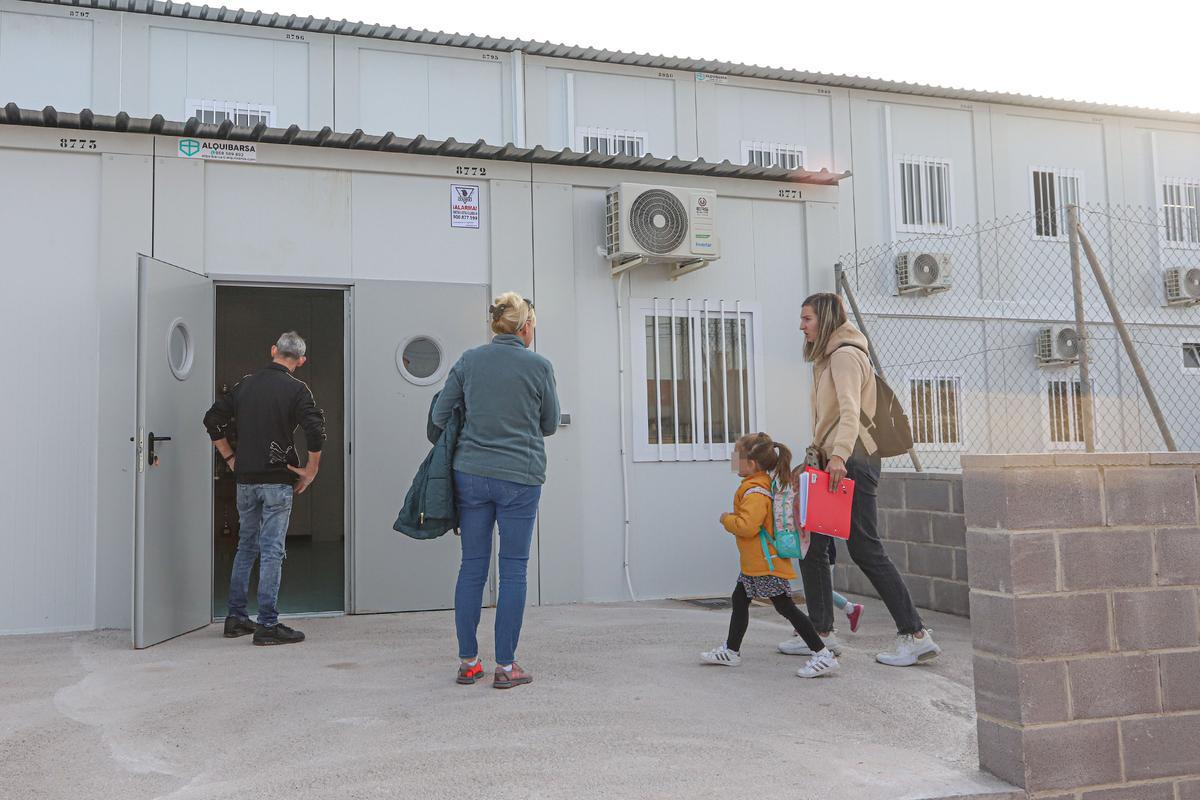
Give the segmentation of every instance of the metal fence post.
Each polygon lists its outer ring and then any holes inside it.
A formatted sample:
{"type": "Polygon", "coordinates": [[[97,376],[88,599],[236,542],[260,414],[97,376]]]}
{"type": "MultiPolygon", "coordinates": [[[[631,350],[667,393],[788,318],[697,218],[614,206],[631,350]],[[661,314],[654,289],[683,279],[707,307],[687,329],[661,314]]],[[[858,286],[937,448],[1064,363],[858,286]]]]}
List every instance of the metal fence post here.
{"type": "Polygon", "coordinates": [[[1095,452],[1094,401],[1090,372],[1088,337],[1086,327],[1079,246],[1079,229],[1078,206],[1070,203],[1067,207],[1068,226],[1075,320],[1079,350],[1079,361],[1082,425],[1086,452],[1095,452]]]}
{"type": "MultiPolygon", "coordinates": [[[[875,348],[857,303],[852,289],[847,278],[841,262],[836,262],[835,271],[838,292],[844,295],[850,306],[857,326],[867,340],[869,357],[876,373],[881,379],[886,379],[875,348]]],[[[915,449],[909,448],[908,454],[915,471],[922,472],[923,468],[915,449]]]]}
{"type": "Polygon", "coordinates": [[[1168,450],[1174,452],[1177,448],[1169,430],[1153,389],[1148,379],[1112,293],[1091,243],[1081,225],[1077,223],[1074,227],[1108,308],[1118,331],[1120,338],[1165,444],[1168,450]]]}

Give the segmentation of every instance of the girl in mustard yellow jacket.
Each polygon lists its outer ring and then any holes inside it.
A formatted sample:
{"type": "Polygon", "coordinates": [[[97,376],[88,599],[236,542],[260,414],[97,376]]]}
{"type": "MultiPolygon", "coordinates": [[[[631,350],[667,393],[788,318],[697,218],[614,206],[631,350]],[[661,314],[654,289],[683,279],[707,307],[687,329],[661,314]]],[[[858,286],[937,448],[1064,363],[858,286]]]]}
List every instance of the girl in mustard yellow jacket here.
{"type": "Polygon", "coordinates": [[[800,677],[811,678],[828,674],[838,668],[838,662],[818,635],[810,620],[792,601],[790,581],[797,576],[789,559],[779,558],[769,543],[765,546],[772,557],[769,563],[763,551],[762,531],[773,534],[772,472],[777,482],[791,480],[791,453],[787,447],[774,441],[765,432],[744,436],[736,443],[731,463],[732,470],[743,479],[734,497],[734,512],[721,515],[721,523],[726,531],[734,535],[740,555],[741,570],[732,596],[732,611],[728,635],[725,644],[700,655],[705,663],[736,667],[741,664],[740,647],[748,626],[751,597],[769,598],[778,613],[787,619],[812,650],[813,654],[806,665],[797,672],[800,677]]]}

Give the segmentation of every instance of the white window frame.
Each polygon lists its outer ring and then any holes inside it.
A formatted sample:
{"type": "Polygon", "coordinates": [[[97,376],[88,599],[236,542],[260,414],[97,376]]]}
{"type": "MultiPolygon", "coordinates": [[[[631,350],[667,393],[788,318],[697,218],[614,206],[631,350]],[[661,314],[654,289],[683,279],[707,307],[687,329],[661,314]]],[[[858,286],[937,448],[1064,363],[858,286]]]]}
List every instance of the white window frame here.
{"type": "MultiPolygon", "coordinates": [[[[1044,437],[1048,450],[1083,450],[1086,446],[1082,424],[1082,418],[1073,415],[1069,423],[1073,425],[1072,431],[1080,437],[1078,441],[1054,441],[1049,399],[1050,388],[1053,383],[1067,383],[1069,396],[1073,391],[1075,384],[1083,385],[1078,374],[1069,375],[1047,376],[1042,382],[1042,392],[1039,400],[1042,410],[1044,437]]],[[[1098,421],[1094,413],[1093,418],[1093,432],[1096,446],[1100,448],[1100,434],[1098,421]]],[[[1091,389],[1093,400],[1093,408],[1095,408],[1096,386],[1093,378],[1091,389]]],[[[1072,401],[1069,410],[1075,405],[1072,401]]],[[[1075,398],[1069,397],[1069,402],[1075,398]]],[[[1082,402],[1079,409],[1082,410],[1082,402]]]]}
{"type": "MultiPolygon", "coordinates": [[[[712,442],[712,432],[703,425],[704,394],[709,389],[702,363],[706,357],[702,333],[708,322],[718,319],[747,321],[748,353],[740,353],[738,347],[726,348],[726,357],[743,358],[751,370],[747,387],[749,394],[742,406],[748,406],[750,418],[737,421],[743,431],[751,432],[765,428],[765,404],[762,311],[761,304],[738,301],[686,298],[637,298],[630,301],[629,323],[630,327],[633,425],[633,456],[635,462],[725,461],[731,457],[734,442],[712,442]],[[651,411],[644,378],[652,358],[646,347],[646,321],[655,317],[659,320],[689,318],[695,323],[691,330],[702,332],[693,337],[690,349],[692,382],[691,391],[692,427],[699,441],[685,444],[675,443],[650,442],[647,434],[651,411]]],[[[726,431],[730,429],[732,407],[726,402],[726,431]]],[[[679,350],[673,345],[671,349],[674,356],[679,350]]]]}
{"type": "Polygon", "coordinates": [[[1200,249],[1200,179],[1194,178],[1171,177],[1161,179],[1158,186],[1158,196],[1157,201],[1161,216],[1160,238],[1164,248],[1193,250],[1200,249]],[[1178,209],[1175,215],[1169,215],[1167,197],[1169,189],[1178,193],[1178,202],[1170,204],[1172,208],[1178,209]],[[1179,238],[1171,238],[1172,231],[1178,231],[1179,238]]]}
{"type": "Polygon", "coordinates": [[[741,145],[742,164],[763,167],[777,167],[792,170],[805,169],[807,163],[806,148],[800,145],[756,140],[742,140],[741,145]],[[756,159],[752,157],[753,152],[767,155],[769,159],[756,159]],[[789,157],[794,158],[796,162],[794,166],[782,162],[789,157]]]}
{"type": "MultiPolygon", "coordinates": [[[[962,376],[942,373],[915,373],[907,376],[907,395],[901,399],[908,412],[914,440],[914,448],[922,451],[941,452],[961,452],[965,446],[962,376]],[[918,441],[919,431],[917,409],[912,401],[913,383],[927,381],[951,381],[954,387],[955,421],[958,437],[954,442],[933,441],[924,442],[918,441]]],[[[941,400],[936,394],[933,398],[934,406],[934,429],[932,434],[940,440],[941,428],[941,400]]]]}
{"type": "MultiPolygon", "coordinates": [[[[185,113],[185,120],[194,117],[203,122],[207,122],[201,117],[202,112],[223,113],[226,117],[234,120],[234,124],[240,127],[255,127],[258,123],[246,125],[238,125],[236,119],[237,113],[243,113],[267,117],[267,127],[276,127],[277,107],[273,105],[224,100],[188,98],[185,113]]],[[[221,124],[212,120],[210,124],[221,124]]]]}
{"type": "Polygon", "coordinates": [[[1184,351],[1190,350],[1194,351],[1198,362],[1200,362],[1200,337],[1192,337],[1188,339],[1181,339],[1180,344],[1180,355],[1184,360],[1181,368],[1184,374],[1189,375],[1193,375],[1200,374],[1200,366],[1193,367],[1187,365],[1184,351]]]}
{"type": "Polygon", "coordinates": [[[949,158],[907,155],[900,155],[893,160],[895,220],[897,232],[929,234],[948,233],[953,229],[955,216],[953,183],[954,173],[952,162],[949,158]],[[943,186],[935,188],[928,179],[929,171],[935,168],[945,169],[945,180],[943,186]],[[915,175],[919,177],[919,185],[915,192],[906,190],[905,175],[915,175]],[[944,222],[936,223],[929,222],[938,201],[944,222]],[[905,216],[914,217],[919,211],[921,220],[905,222],[905,216]]]}
{"type": "Polygon", "coordinates": [[[649,146],[648,135],[645,131],[596,127],[576,127],[575,132],[575,142],[577,152],[589,152],[586,142],[587,138],[602,139],[606,140],[609,151],[606,155],[631,155],[635,157],[641,157],[649,154],[649,146]],[[634,154],[618,152],[619,145],[629,142],[639,142],[641,147],[641,152],[634,154]]]}
{"type": "Polygon", "coordinates": [[[1041,166],[1030,166],[1028,183],[1032,221],[1031,235],[1037,241],[1068,241],[1067,218],[1066,206],[1071,203],[1081,207],[1084,202],[1084,173],[1080,170],[1041,166]],[[1056,231],[1052,234],[1039,234],[1037,229],[1038,219],[1037,205],[1039,190],[1035,183],[1034,176],[1037,172],[1052,175],[1054,194],[1054,214],[1052,218],[1056,231]],[[1066,190],[1074,182],[1074,197],[1070,196],[1071,192],[1066,190]]]}

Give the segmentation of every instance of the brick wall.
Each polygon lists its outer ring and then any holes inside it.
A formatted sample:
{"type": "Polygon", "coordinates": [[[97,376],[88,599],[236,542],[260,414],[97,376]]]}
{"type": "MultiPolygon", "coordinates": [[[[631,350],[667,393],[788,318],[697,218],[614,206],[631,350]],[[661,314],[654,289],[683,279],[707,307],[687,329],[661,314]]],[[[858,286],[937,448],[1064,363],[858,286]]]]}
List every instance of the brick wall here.
{"type": "MultiPolygon", "coordinates": [[[[962,478],[959,474],[886,472],[881,477],[878,498],[879,533],[891,557],[903,575],[917,607],[966,616],[969,612],[965,526],[963,512],[962,478]]],[[[839,541],[838,565],[834,573],[834,586],[839,590],[876,597],[877,593],[863,574],[848,557],[844,543],[839,541]]]]}
{"type": "Polygon", "coordinates": [[[980,766],[1025,789],[1037,800],[1179,800],[1200,798],[1200,516],[1198,499],[1200,454],[1074,454],[963,457],[980,766]]]}

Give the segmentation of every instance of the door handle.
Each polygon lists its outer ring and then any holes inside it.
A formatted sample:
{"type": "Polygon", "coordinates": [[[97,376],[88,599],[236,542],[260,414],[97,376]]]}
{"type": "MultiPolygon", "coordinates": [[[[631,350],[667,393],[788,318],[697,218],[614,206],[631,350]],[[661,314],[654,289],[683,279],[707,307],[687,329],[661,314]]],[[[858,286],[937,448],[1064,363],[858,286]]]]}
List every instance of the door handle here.
{"type": "Polygon", "coordinates": [[[151,466],[155,466],[158,461],[155,451],[155,442],[171,441],[171,436],[156,436],[151,431],[147,437],[148,443],[147,463],[151,466]]]}

